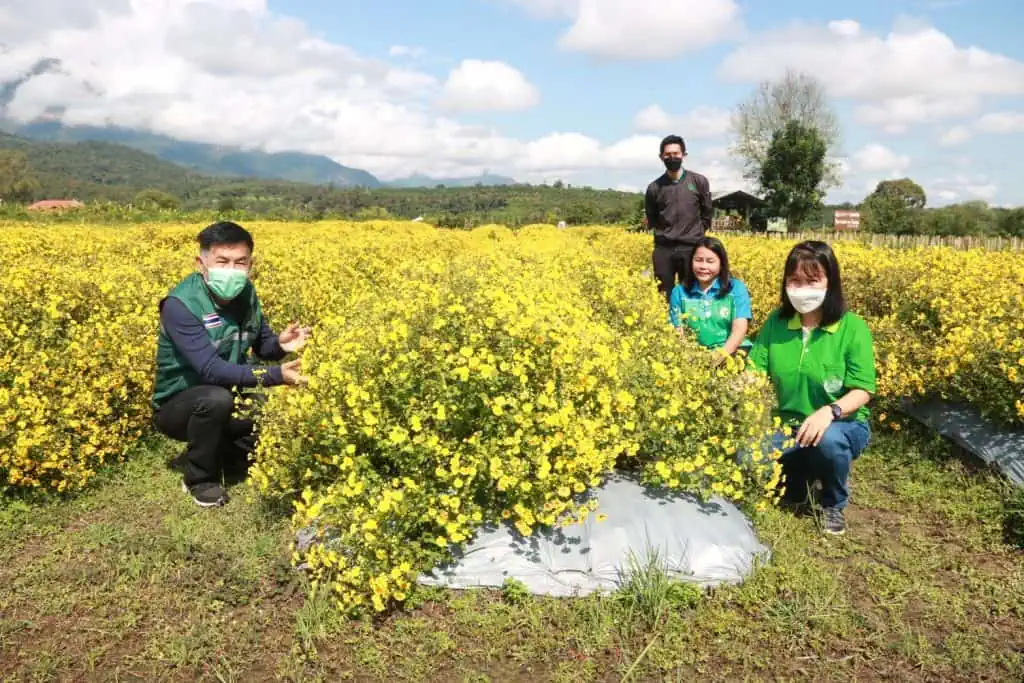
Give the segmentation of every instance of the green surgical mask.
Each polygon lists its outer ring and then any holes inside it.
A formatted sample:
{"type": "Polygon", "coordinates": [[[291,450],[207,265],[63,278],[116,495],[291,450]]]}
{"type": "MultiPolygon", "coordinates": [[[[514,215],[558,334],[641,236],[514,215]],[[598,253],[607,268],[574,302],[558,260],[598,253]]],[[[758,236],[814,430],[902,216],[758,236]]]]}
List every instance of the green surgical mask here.
{"type": "Polygon", "coordinates": [[[206,280],[208,286],[215,296],[222,300],[227,301],[235,299],[244,289],[248,281],[248,271],[231,268],[209,268],[206,280]]]}

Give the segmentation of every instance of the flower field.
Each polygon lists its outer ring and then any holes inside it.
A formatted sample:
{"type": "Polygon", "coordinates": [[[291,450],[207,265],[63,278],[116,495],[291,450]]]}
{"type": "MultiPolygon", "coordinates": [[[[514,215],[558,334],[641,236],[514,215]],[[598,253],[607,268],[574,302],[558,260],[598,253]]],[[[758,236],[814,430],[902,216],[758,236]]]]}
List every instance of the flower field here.
{"type": "MultiPolygon", "coordinates": [[[[508,519],[527,535],[538,525],[593,513],[583,494],[613,467],[634,467],[655,483],[764,506],[780,475],[774,462],[755,464],[736,457],[769,429],[770,394],[763,381],[744,381],[737,366],[712,367],[707,354],[674,334],[649,274],[650,239],[611,228],[556,229],[537,225],[513,232],[497,226],[462,232],[399,223],[248,224],[257,241],[254,280],[275,329],[294,319],[314,326],[314,336],[301,356],[309,387],[272,390],[263,417],[263,439],[252,482],[265,497],[295,501],[294,525],[324,530],[322,541],[298,556],[347,608],[403,600],[414,577],[487,522],[508,519]]],[[[147,430],[159,298],[194,266],[196,225],[133,228],[5,225],[0,234],[0,488],[78,489],[147,430]]],[[[843,242],[837,246],[851,308],[866,317],[875,336],[880,395],[873,414],[889,424],[899,398],[930,393],[965,397],[999,420],[1024,423],[1024,258],[1020,254],[938,248],[895,250],[843,242]]],[[[734,272],[750,287],[757,327],[778,300],[780,267],[791,243],[726,237],[734,272]]]]}

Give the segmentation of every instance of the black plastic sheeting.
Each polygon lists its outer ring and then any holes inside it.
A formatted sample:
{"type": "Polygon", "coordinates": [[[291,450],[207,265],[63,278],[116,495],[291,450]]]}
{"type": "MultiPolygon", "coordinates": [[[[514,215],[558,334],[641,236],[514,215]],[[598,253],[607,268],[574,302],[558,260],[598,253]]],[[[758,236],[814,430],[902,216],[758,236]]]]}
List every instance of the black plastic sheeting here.
{"type": "Polygon", "coordinates": [[[905,400],[900,410],[958,445],[998,470],[1017,486],[1024,487],[1024,429],[1010,427],[985,419],[977,408],[967,404],[937,399],[929,399],[914,403],[905,400]]]}

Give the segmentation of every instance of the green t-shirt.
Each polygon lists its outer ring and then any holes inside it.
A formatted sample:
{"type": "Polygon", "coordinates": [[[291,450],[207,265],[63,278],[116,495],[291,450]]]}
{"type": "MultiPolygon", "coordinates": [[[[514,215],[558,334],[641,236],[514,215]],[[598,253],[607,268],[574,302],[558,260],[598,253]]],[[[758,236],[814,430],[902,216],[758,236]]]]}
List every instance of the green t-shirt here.
{"type": "MultiPolygon", "coordinates": [[[[788,320],[781,318],[777,308],[765,322],[750,352],[749,362],[756,369],[767,373],[775,388],[778,406],[775,412],[785,423],[799,423],[816,410],[839,399],[851,389],[861,389],[873,394],[876,390],[876,376],[872,336],[866,322],[858,315],[847,311],[837,323],[811,330],[805,341],[799,313],[788,320]]],[[[871,411],[864,405],[851,418],[857,421],[867,422],[871,411]]]]}

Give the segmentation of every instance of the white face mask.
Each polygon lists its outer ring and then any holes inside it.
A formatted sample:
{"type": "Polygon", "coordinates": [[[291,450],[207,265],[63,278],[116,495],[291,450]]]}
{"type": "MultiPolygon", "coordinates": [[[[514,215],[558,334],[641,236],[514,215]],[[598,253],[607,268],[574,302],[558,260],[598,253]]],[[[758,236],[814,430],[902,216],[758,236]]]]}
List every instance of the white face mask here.
{"type": "Polygon", "coordinates": [[[786,292],[795,310],[802,314],[806,314],[816,310],[822,306],[828,290],[808,287],[797,288],[787,287],[786,292]]]}

